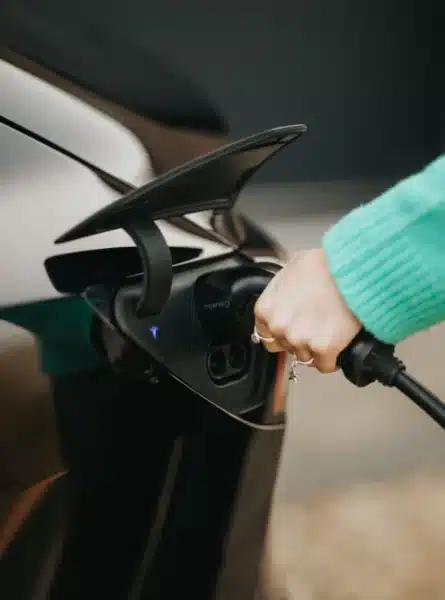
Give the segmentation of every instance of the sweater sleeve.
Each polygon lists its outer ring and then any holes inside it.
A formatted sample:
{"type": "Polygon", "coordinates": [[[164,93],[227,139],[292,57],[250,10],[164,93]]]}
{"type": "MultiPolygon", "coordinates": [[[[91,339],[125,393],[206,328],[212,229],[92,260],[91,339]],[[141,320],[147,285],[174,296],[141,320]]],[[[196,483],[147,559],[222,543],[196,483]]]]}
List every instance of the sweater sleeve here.
{"type": "Polygon", "coordinates": [[[382,341],[394,344],[445,319],[445,155],[433,162],[422,171],[404,180],[373,201],[352,211],[325,234],[323,242],[329,269],[349,307],[368,331],[382,341]]]}

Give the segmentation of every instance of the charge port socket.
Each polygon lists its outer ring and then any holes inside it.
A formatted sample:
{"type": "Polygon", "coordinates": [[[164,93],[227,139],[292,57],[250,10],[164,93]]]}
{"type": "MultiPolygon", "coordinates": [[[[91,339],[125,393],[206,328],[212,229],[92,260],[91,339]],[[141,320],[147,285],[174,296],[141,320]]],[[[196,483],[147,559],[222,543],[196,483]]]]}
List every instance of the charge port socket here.
{"type": "Polygon", "coordinates": [[[208,351],[206,360],[207,366],[207,370],[211,380],[217,385],[225,385],[239,380],[245,376],[249,371],[251,363],[251,344],[247,342],[234,342],[234,343],[217,346],[212,346],[208,351]]]}

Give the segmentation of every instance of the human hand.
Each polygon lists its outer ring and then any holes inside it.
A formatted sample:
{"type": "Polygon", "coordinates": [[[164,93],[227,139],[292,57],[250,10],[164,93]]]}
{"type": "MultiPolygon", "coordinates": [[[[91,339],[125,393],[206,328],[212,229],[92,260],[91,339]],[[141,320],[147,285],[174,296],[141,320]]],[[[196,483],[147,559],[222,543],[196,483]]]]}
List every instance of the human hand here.
{"type": "Polygon", "coordinates": [[[304,362],[313,360],[313,364],[320,372],[329,373],[337,370],[337,357],[356,336],[362,327],[360,323],[347,306],[329,272],[324,252],[321,248],[299,253],[277,274],[264,291],[255,305],[255,323],[258,333],[264,338],[275,338],[273,343],[262,342],[269,352],[287,351],[295,355],[298,360],[304,362]]]}

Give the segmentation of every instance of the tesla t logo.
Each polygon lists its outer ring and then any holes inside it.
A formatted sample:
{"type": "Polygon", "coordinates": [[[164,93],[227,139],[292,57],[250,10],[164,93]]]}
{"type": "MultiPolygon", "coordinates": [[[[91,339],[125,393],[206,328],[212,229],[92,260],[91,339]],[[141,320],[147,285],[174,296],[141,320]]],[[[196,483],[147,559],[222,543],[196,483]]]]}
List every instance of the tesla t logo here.
{"type": "Polygon", "coordinates": [[[159,327],[157,326],[153,326],[149,328],[150,333],[151,333],[154,340],[157,340],[158,338],[158,333],[159,327]]]}

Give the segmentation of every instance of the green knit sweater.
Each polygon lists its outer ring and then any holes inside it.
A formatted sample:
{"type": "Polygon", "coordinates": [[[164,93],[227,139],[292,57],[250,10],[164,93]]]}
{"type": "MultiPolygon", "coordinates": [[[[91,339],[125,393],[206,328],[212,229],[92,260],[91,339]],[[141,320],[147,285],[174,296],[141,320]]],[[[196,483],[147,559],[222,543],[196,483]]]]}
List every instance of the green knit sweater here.
{"type": "Polygon", "coordinates": [[[394,344],[445,319],[445,154],[417,174],[404,180],[372,202],[349,213],[324,236],[323,245],[326,253],[330,271],[348,305],[367,330],[382,341],[394,344]]]}
{"type": "MultiPolygon", "coordinates": [[[[349,213],[324,236],[323,243],[331,273],[348,305],[367,329],[383,342],[396,343],[413,334],[445,319],[445,155],[419,173],[403,181],[372,202],[349,213]]],[[[93,346],[91,336],[92,312],[81,299],[69,298],[5,310],[0,313],[1,318],[21,326],[37,335],[41,346],[43,372],[61,375],[95,368],[102,361],[93,346]]]]}

